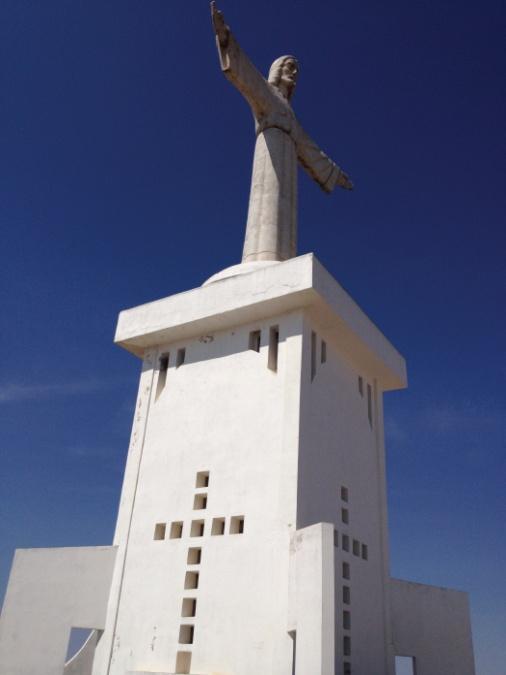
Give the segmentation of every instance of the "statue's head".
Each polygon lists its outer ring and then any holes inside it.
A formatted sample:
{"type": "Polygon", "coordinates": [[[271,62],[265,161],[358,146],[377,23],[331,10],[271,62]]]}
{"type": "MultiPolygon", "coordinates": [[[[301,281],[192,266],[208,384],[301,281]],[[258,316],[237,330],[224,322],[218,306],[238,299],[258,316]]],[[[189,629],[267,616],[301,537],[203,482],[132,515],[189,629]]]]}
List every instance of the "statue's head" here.
{"type": "Polygon", "coordinates": [[[298,67],[297,59],[291,55],[285,55],[276,59],[272,64],[269,71],[268,82],[274,86],[289,100],[293,94],[297,83],[298,67]]]}

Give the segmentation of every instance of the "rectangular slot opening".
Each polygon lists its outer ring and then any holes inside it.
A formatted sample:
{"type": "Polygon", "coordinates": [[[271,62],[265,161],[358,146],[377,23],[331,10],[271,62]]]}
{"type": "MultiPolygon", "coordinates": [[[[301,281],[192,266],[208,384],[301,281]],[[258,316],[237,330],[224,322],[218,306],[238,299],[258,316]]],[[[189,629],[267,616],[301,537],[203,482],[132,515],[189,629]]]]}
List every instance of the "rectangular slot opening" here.
{"type": "Polygon", "coordinates": [[[321,349],[320,360],[322,364],[326,363],[327,359],[327,347],[326,342],[322,340],[321,345],[321,349]]]}
{"type": "Polygon", "coordinates": [[[260,351],[261,339],[261,330],[256,330],[249,333],[249,349],[258,352],[260,351]]]}
{"type": "Polygon", "coordinates": [[[209,471],[201,471],[196,474],[196,488],[205,488],[209,486],[209,471]]]}
{"type": "Polygon", "coordinates": [[[207,508],[207,494],[203,493],[204,494],[199,494],[195,495],[193,509],[196,510],[202,510],[207,508]]]}
{"type": "Polygon", "coordinates": [[[313,330],[311,333],[311,381],[313,381],[316,374],[316,360],[317,338],[316,334],[313,330]]]}
{"type": "Polygon", "coordinates": [[[368,560],[368,547],[366,544],[362,544],[361,551],[361,556],[363,560],[368,560]]]}
{"type": "Polygon", "coordinates": [[[350,656],[351,654],[351,640],[350,636],[344,636],[343,639],[343,655],[346,656],[350,656]]]}
{"type": "Polygon", "coordinates": [[[343,585],[342,589],[343,603],[346,604],[350,604],[351,602],[351,591],[349,586],[343,585]]]}
{"type": "Polygon", "coordinates": [[[416,675],[416,665],[415,658],[410,656],[395,656],[395,675],[416,675]]]}
{"type": "Polygon", "coordinates": [[[358,376],[358,390],[361,396],[363,397],[363,380],[362,376],[358,376]]]}
{"type": "Polygon", "coordinates": [[[184,624],[180,626],[179,637],[179,644],[193,644],[194,636],[194,626],[190,624],[184,624]]]}
{"type": "Polygon", "coordinates": [[[202,537],[204,533],[204,520],[194,520],[191,524],[190,536],[193,537],[202,537]]]}
{"type": "Polygon", "coordinates": [[[351,628],[351,615],[350,611],[344,609],[343,614],[343,629],[348,630],[352,629],[351,628]]]}
{"type": "Polygon", "coordinates": [[[184,364],[185,360],[186,353],[186,349],[185,348],[181,348],[177,350],[176,361],[176,368],[178,368],[182,365],[184,364]]]}
{"type": "Polygon", "coordinates": [[[292,640],[292,662],[291,675],[295,675],[296,671],[296,631],[294,630],[292,631],[288,631],[288,634],[292,640]]]}
{"type": "Polygon", "coordinates": [[[338,548],[339,546],[339,534],[337,530],[335,528],[333,534],[334,543],[334,547],[338,548]]]}
{"type": "Polygon", "coordinates": [[[163,540],[165,539],[166,529],[166,524],[164,523],[157,523],[155,524],[154,535],[154,540],[163,540]]]}
{"type": "Polygon", "coordinates": [[[170,532],[170,539],[178,539],[182,538],[183,526],[183,522],[181,521],[175,521],[171,523],[170,532]]]}
{"type": "Polygon", "coordinates": [[[372,429],[373,418],[372,417],[372,389],[370,384],[367,384],[367,399],[368,417],[369,423],[372,429]]]}
{"type": "Polygon", "coordinates": [[[175,671],[177,675],[186,675],[190,674],[191,670],[191,652],[184,652],[180,651],[182,652],[177,652],[176,659],[176,664],[175,671]]]}
{"type": "Polygon", "coordinates": [[[348,562],[343,562],[342,565],[342,577],[345,579],[350,579],[351,576],[350,565],[348,562]]]}
{"type": "Polygon", "coordinates": [[[277,371],[278,363],[278,356],[279,334],[279,330],[278,326],[270,327],[269,336],[269,341],[268,364],[268,368],[273,371],[277,371]]]}
{"type": "Polygon", "coordinates": [[[347,535],[342,535],[342,547],[344,551],[349,552],[349,536],[347,535]]]}
{"type": "Polygon", "coordinates": [[[344,508],[342,508],[341,511],[341,519],[344,524],[349,524],[349,513],[348,509],[344,508]]]}
{"type": "Polygon", "coordinates": [[[167,374],[169,363],[169,353],[160,355],[159,362],[158,375],[157,386],[155,400],[157,400],[160,395],[165,387],[166,383],[167,374]]]}
{"type": "Polygon", "coordinates": [[[182,602],[182,606],[181,615],[183,617],[196,617],[196,606],[197,602],[196,598],[184,598],[182,602]]]}
{"type": "Polygon", "coordinates": [[[244,516],[235,516],[231,518],[230,527],[230,534],[242,534],[244,531],[244,524],[245,520],[244,516]]]}
{"type": "Polygon", "coordinates": [[[341,486],[341,500],[345,502],[348,502],[349,498],[349,492],[347,487],[343,486],[341,486]]]}
{"type": "Polygon", "coordinates": [[[211,535],[216,536],[220,535],[224,535],[225,531],[225,518],[214,518],[212,522],[212,524],[211,535]]]}
{"type": "Polygon", "coordinates": [[[199,547],[191,547],[188,549],[187,564],[192,565],[196,565],[201,563],[201,555],[202,549],[199,547]]]}
{"type": "Polygon", "coordinates": [[[344,662],[343,663],[343,675],[351,675],[351,663],[346,661],[344,662]]]}
{"type": "Polygon", "coordinates": [[[358,556],[360,556],[360,543],[358,540],[354,539],[353,538],[352,549],[353,555],[358,556]]]}
{"type": "Polygon", "coordinates": [[[199,572],[188,571],[185,575],[185,580],[184,589],[197,589],[199,582],[199,572]]]}

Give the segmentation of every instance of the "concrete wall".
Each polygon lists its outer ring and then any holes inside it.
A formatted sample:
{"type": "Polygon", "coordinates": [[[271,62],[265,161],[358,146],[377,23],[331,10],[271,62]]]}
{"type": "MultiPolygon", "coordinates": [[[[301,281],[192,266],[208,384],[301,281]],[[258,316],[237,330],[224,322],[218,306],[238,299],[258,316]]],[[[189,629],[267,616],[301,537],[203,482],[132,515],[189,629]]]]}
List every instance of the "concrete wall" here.
{"type": "Polygon", "coordinates": [[[144,424],[144,431],[135,431],[136,444],[129,452],[138,471],[127,471],[119,515],[118,544],[127,541],[121,574],[117,569],[119,603],[99,645],[93,672],[99,675],[141,671],[173,672],[179,651],[192,651],[191,673],[237,673],[255,675],[259,672],[291,675],[292,642],[288,632],[288,581],[290,538],[295,531],[296,485],[299,420],[302,315],[296,312],[161,346],[157,355],[170,354],[165,387],[159,392],[158,357],[154,362],[154,372],[143,371],[140,393],[139,424],[144,424]],[[268,367],[270,327],[279,326],[278,368],[275,372],[268,367]],[[179,643],[180,625],[194,625],[194,640],[190,646],[179,643]],[[196,598],[197,606],[195,617],[181,617],[182,599],[196,598]],[[231,517],[245,516],[244,534],[230,534],[231,517]],[[186,572],[199,572],[199,589],[184,589],[186,572]],[[202,519],[206,522],[203,537],[191,537],[190,522],[202,519]],[[202,547],[201,564],[187,564],[188,548],[202,547]],[[225,518],[225,534],[217,537],[211,534],[213,518],[225,518]],[[260,352],[249,349],[250,331],[261,330],[260,352]],[[195,488],[198,471],[209,471],[209,488],[195,488]],[[170,539],[171,522],[183,522],[182,538],[170,539]],[[167,523],[165,540],[153,540],[156,523],[167,523]],[[194,497],[207,494],[206,509],[194,509],[194,497]],[[185,348],[185,363],[176,367],[177,352],[185,348]]]}
{"type": "Polygon", "coordinates": [[[395,654],[415,657],[416,675],[474,675],[475,671],[468,601],[467,594],[459,591],[392,579],[390,585],[393,638],[395,654]]]}
{"type": "Polygon", "coordinates": [[[76,548],[35,549],[16,550],[0,622],[0,672],[4,675],[62,675],[70,631],[72,627],[103,629],[105,622],[107,601],[116,551],[114,547],[82,547],[76,548]]]}
{"type": "Polygon", "coordinates": [[[393,659],[388,650],[390,621],[384,590],[388,574],[388,552],[381,392],[365,367],[350,361],[342,350],[339,342],[335,342],[322,325],[307,318],[304,326],[301,396],[300,440],[298,468],[297,523],[299,529],[321,521],[333,523],[336,530],[336,674],[344,673],[346,663],[353,674],[360,675],[387,675],[393,672],[393,659]],[[311,363],[314,338],[316,342],[314,373],[312,378],[311,363]],[[349,567],[349,579],[343,578],[343,563],[349,567]],[[368,386],[371,393],[371,421],[369,421],[368,386]],[[349,537],[349,550],[345,550],[342,537],[349,537]],[[322,363],[322,341],[326,343],[326,355],[322,363]],[[347,491],[347,500],[342,499],[341,490],[344,486],[347,491]],[[344,522],[343,509],[348,513],[348,522],[344,522]],[[362,377],[362,394],[359,388],[359,377],[362,377]],[[365,560],[363,554],[363,544],[367,547],[365,560]],[[358,551],[352,547],[358,541],[358,551]],[[349,601],[343,596],[349,592],[349,601]],[[345,629],[345,621],[351,624],[345,629]]]}

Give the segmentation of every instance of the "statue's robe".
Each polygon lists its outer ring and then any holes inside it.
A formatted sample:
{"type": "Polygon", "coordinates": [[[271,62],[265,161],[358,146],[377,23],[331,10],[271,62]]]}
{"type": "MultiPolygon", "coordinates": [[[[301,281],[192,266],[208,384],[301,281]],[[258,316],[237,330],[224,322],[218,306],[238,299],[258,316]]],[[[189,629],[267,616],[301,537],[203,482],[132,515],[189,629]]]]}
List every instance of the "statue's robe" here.
{"type": "Polygon", "coordinates": [[[227,45],[223,47],[217,42],[221,66],[225,75],[247,100],[253,112],[257,136],[254,154],[252,177],[246,232],[242,262],[260,260],[285,260],[297,255],[297,161],[326,192],[332,192],[342,171],[332,160],[323,153],[304,131],[298,122],[289,102],[278,89],[264,78],[251,62],[230,32],[227,45]]]}

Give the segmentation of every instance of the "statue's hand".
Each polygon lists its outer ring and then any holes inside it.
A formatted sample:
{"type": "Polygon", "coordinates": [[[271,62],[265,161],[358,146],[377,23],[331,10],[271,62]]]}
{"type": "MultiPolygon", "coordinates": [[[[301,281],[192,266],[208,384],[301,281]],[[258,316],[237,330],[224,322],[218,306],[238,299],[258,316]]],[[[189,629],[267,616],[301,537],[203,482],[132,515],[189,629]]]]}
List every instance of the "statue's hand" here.
{"type": "Polygon", "coordinates": [[[224,20],[223,13],[216,8],[216,4],[214,0],[211,3],[211,15],[214,29],[221,47],[226,47],[228,43],[230,31],[224,20]]]}
{"type": "Polygon", "coordinates": [[[340,170],[339,175],[337,181],[337,185],[338,185],[343,188],[349,190],[353,190],[354,186],[352,182],[348,176],[344,171],[340,170]]]}

